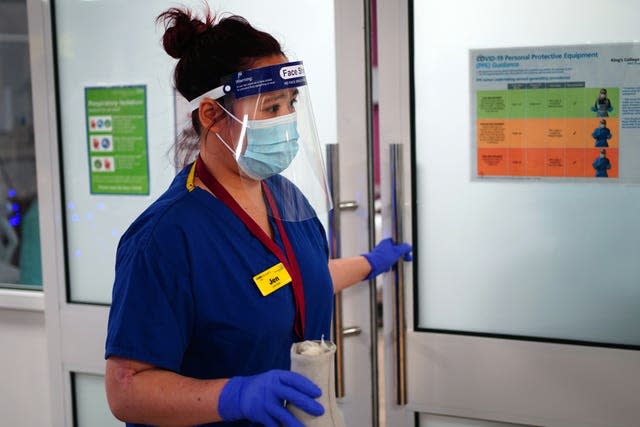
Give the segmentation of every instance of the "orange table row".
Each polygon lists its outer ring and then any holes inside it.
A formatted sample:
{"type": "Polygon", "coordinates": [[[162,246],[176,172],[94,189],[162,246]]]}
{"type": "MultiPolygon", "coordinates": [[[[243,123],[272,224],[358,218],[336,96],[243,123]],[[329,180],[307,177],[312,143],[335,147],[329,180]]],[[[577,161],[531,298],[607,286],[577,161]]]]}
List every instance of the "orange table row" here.
{"type": "MultiPolygon", "coordinates": [[[[477,121],[477,147],[482,148],[584,148],[594,147],[596,143],[593,133],[599,127],[599,118],[548,118],[546,119],[483,119],[477,121]]],[[[608,118],[605,126],[611,131],[611,138],[607,140],[607,145],[612,148],[617,148],[619,144],[619,118],[608,118]]]]}
{"type": "MultiPolygon", "coordinates": [[[[599,148],[578,149],[574,148],[568,149],[538,148],[518,149],[496,148],[479,148],[477,154],[477,168],[479,176],[550,177],[594,177],[596,172],[592,165],[601,153],[599,148]]],[[[610,160],[611,168],[607,172],[609,178],[617,178],[619,173],[618,148],[606,149],[606,157],[610,160]]]]}

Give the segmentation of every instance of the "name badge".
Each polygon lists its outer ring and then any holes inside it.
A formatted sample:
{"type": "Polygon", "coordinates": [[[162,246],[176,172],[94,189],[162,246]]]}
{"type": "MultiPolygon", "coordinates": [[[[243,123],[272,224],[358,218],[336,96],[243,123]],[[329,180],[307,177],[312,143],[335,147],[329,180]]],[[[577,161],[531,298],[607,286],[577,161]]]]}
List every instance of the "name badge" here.
{"type": "Polygon", "coordinates": [[[253,279],[257,286],[263,296],[266,296],[274,292],[280,288],[292,282],[291,276],[290,275],[282,263],[278,263],[272,267],[254,276],[253,279]]]}

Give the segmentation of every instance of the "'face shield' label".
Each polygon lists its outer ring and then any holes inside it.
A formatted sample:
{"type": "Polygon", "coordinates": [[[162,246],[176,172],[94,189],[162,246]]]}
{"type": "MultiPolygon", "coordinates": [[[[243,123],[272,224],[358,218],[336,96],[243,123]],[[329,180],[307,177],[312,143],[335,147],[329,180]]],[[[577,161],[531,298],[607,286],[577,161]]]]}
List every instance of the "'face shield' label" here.
{"type": "Polygon", "coordinates": [[[301,64],[290,66],[285,66],[280,69],[280,78],[287,80],[297,78],[305,78],[305,73],[303,63],[299,63],[301,64]]]}

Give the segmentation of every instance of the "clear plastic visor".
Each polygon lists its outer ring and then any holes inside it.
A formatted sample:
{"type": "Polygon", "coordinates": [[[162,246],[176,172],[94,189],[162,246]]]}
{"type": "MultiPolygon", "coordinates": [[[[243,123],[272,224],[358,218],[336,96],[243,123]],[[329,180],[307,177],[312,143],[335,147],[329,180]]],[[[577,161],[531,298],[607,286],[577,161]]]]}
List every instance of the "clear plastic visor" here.
{"type": "Polygon", "coordinates": [[[267,186],[275,202],[275,210],[269,203],[265,193],[263,197],[268,214],[284,221],[304,221],[316,216],[324,219],[332,207],[323,160],[324,154],[318,137],[302,62],[290,62],[236,73],[225,79],[223,85],[191,101],[192,108],[197,108],[204,97],[215,99],[228,118],[225,125],[216,134],[214,140],[226,147],[237,173],[241,177],[247,192],[246,200],[255,200],[255,184],[257,180],[267,186]]]}

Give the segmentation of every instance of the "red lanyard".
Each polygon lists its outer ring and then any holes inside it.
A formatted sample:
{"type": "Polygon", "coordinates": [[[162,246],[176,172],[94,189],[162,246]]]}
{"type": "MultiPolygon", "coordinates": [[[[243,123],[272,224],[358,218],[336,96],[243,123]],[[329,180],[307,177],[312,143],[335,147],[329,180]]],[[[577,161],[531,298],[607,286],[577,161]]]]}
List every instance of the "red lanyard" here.
{"type": "Polygon", "coordinates": [[[295,307],[295,314],[294,331],[295,335],[300,341],[304,340],[305,310],[304,294],[301,274],[294,252],[279,216],[279,212],[272,194],[266,183],[262,180],[262,189],[265,195],[283,243],[286,254],[276,244],[240,206],[216,178],[209,171],[199,156],[196,162],[195,173],[209,190],[221,200],[244,224],[254,236],[282,262],[292,278],[292,285],[295,307]]]}

